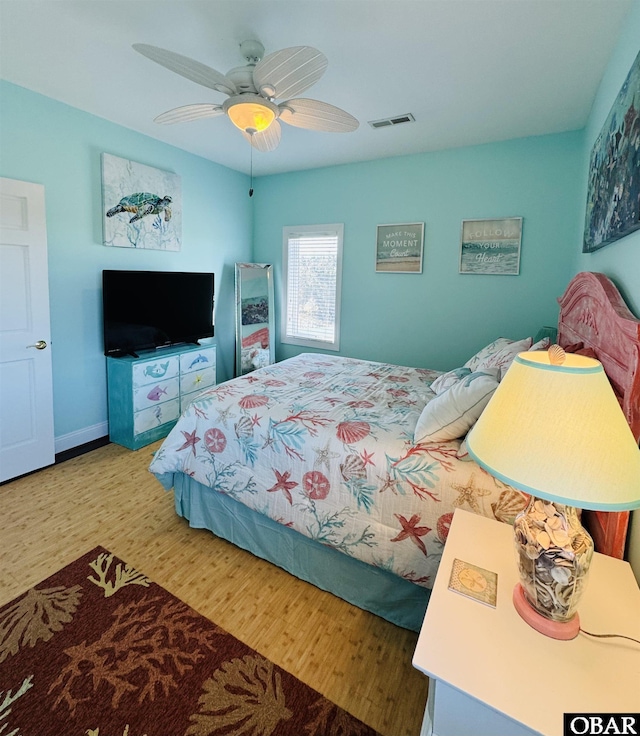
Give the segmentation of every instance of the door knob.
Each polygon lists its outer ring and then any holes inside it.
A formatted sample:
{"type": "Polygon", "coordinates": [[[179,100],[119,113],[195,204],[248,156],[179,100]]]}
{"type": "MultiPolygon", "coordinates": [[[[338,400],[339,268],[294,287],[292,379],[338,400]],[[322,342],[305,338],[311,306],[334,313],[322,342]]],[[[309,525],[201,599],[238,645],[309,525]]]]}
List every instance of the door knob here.
{"type": "Polygon", "coordinates": [[[39,340],[39,341],[32,345],[27,346],[27,348],[35,348],[39,350],[43,350],[47,347],[47,343],[43,340],[39,340]]]}

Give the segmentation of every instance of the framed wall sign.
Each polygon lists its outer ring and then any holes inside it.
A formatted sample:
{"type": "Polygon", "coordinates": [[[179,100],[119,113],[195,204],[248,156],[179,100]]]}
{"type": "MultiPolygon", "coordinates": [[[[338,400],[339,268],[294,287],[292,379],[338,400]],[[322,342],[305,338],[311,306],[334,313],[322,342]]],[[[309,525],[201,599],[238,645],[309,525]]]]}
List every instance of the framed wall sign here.
{"type": "Polygon", "coordinates": [[[590,160],[583,246],[583,252],[592,252],[621,238],[640,228],[640,175],[640,111],[640,52],[635,60],[592,149],[590,160]]]}
{"type": "Polygon", "coordinates": [[[522,228],[523,217],[513,217],[512,218],[477,220],[462,220],[460,260],[460,273],[505,275],[519,275],[522,228]]]}
{"type": "Polygon", "coordinates": [[[376,263],[375,268],[376,272],[417,273],[422,273],[424,223],[413,223],[409,224],[389,224],[377,226],[376,255],[376,263]]]}

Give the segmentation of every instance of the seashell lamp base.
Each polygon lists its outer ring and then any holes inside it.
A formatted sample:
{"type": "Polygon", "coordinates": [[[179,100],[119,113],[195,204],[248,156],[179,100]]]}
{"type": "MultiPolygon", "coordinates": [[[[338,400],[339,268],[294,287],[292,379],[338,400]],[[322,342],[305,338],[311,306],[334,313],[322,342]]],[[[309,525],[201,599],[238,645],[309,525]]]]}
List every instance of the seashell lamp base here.
{"type": "Polygon", "coordinates": [[[592,539],[581,524],[575,508],[555,501],[545,501],[532,496],[527,509],[517,516],[514,525],[515,546],[521,587],[528,605],[541,617],[562,624],[572,621],[575,616],[587,579],[594,548],[592,539]]]}
{"type": "Polygon", "coordinates": [[[567,621],[554,621],[541,615],[531,606],[527,600],[520,582],[515,587],[513,593],[513,603],[516,610],[523,620],[537,631],[549,637],[560,640],[570,640],[575,638],[578,634],[580,630],[580,622],[578,613],[574,614],[573,618],[567,621]]]}

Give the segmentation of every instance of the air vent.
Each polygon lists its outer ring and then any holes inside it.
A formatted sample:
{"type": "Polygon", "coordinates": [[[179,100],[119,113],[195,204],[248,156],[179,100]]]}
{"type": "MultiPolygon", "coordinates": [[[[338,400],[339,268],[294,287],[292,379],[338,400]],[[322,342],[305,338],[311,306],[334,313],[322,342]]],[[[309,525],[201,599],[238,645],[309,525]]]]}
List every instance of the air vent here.
{"type": "Polygon", "coordinates": [[[373,128],[381,128],[393,126],[405,123],[414,122],[415,120],[414,116],[410,113],[406,114],[383,119],[373,121],[369,121],[369,125],[373,128]]]}

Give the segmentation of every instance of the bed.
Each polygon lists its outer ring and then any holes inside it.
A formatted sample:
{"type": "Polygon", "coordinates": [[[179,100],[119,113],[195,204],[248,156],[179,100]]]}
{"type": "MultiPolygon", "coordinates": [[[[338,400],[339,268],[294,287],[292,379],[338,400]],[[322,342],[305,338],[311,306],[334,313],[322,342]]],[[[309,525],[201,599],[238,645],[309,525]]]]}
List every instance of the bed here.
{"type": "MultiPolygon", "coordinates": [[[[311,583],[396,624],[416,631],[420,628],[455,507],[459,507],[509,523],[526,503],[526,496],[495,479],[470,460],[462,441],[513,358],[521,350],[545,348],[548,338],[496,339],[459,368],[446,373],[329,355],[306,353],[231,380],[203,393],[190,405],[155,455],[150,468],[167,490],[173,488],[176,512],[196,528],[205,528],[311,583]]],[[[559,340],[568,349],[593,350],[605,366],[637,437],[636,414],[640,389],[638,322],[628,311],[610,281],[598,274],[578,274],[560,300],[559,340]]],[[[629,513],[596,515],[594,529],[599,548],[620,556],[629,513]]]]}

